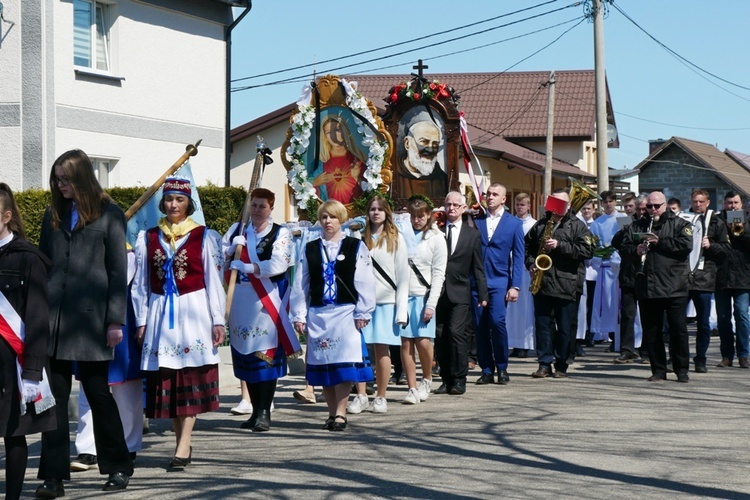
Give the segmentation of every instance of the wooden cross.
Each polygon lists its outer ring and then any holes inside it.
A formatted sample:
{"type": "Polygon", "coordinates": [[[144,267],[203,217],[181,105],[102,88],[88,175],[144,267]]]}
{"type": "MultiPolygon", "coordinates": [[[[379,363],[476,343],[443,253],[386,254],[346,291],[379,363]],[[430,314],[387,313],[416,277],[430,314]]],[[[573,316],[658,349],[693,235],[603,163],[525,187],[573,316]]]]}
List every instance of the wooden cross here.
{"type": "Polygon", "coordinates": [[[422,60],[420,58],[417,65],[413,66],[413,70],[414,69],[418,70],[418,77],[422,80],[424,80],[423,75],[423,70],[429,68],[429,66],[423,64],[422,60]]]}

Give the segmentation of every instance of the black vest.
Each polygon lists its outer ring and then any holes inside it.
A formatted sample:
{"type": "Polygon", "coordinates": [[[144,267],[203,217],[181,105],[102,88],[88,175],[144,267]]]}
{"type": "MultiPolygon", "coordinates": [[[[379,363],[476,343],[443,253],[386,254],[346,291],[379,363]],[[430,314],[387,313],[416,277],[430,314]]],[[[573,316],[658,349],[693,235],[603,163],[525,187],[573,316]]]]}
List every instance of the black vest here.
{"type": "MultiPolygon", "coordinates": [[[[258,238],[256,242],[256,251],[259,261],[271,260],[273,249],[273,245],[278,235],[281,226],[273,222],[270,232],[262,238],[258,238]]],[[[270,281],[275,283],[286,278],[286,272],[285,272],[278,275],[269,277],[270,281]]],[[[239,235],[241,224],[238,224],[229,240],[231,242],[234,237],[239,235]]]]}
{"type": "MultiPolygon", "coordinates": [[[[358,294],[354,287],[354,279],[358,248],[360,240],[350,237],[345,237],[342,241],[338,255],[346,257],[342,260],[337,259],[335,265],[336,284],[337,288],[336,299],[336,304],[357,304],[358,294]]],[[[308,264],[308,270],[310,277],[310,285],[309,290],[311,307],[320,307],[324,305],[323,299],[324,289],[324,265],[321,249],[321,243],[318,239],[306,244],[305,253],[308,264]]]]}

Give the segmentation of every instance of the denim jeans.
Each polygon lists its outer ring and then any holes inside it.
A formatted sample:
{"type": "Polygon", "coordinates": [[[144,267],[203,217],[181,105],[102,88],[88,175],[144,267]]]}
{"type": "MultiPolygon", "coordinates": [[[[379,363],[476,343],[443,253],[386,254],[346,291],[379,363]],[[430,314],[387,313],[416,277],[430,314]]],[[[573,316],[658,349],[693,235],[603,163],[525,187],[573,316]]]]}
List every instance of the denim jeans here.
{"type": "Polygon", "coordinates": [[[720,336],[720,347],[722,358],[728,358],[731,362],[735,356],[735,344],[737,357],[747,357],[750,353],[750,315],[747,310],[750,305],[750,290],[742,289],[723,289],[715,293],[717,315],[718,319],[718,328],[720,336]],[[736,336],[731,323],[732,309],[734,309],[734,313],[736,336]]]}
{"type": "Polygon", "coordinates": [[[706,355],[710,342],[710,325],[709,321],[710,315],[712,292],[708,292],[693,290],[689,291],[689,297],[695,304],[697,329],[695,353],[694,361],[696,365],[705,365],[707,360],[706,355]]]}

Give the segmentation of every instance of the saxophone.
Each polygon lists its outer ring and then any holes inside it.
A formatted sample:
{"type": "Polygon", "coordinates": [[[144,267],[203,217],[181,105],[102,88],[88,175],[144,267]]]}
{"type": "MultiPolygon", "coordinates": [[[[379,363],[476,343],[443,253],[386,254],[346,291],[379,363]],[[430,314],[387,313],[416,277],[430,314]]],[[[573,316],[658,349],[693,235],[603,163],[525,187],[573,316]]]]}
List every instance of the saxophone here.
{"type": "Polygon", "coordinates": [[[531,283],[529,290],[533,296],[537,294],[541,288],[544,272],[548,270],[552,267],[552,259],[547,253],[545,246],[546,242],[551,238],[555,222],[551,217],[546,224],[541,238],[538,252],[534,262],[535,266],[531,273],[531,283]]]}

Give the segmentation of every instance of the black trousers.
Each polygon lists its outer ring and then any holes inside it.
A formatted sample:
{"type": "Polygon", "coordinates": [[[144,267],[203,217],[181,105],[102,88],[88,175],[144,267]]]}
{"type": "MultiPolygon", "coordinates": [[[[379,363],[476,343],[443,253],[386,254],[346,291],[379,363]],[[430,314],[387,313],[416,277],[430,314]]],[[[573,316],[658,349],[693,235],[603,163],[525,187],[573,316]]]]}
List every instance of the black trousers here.
{"type": "MultiPolygon", "coordinates": [[[[95,441],[99,470],[102,475],[120,472],[132,475],[133,465],[125,439],[122,424],[117,406],[108,386],[109,361],[96,362],[78,361],[77,365],[81,383],[91,408],[95,441]]],[[[67,408],[72,385],[73,361],[50,358],[50,386],[56,401],[57,430],[42,433],[42,447],[38,478],[45,479],[70,480],[70,433],[67,408]]]]}
{"type": "Polygon", "coordinates": [[[688,296],[672,298],[644,299],[639,301],[641,321],[643,326],[644,343],[648,351],[652,373],[662,375],[667,374],[666,355],[662,333],[664,318],[665,313],[668,321],[670,337],[669,342],[673,371],[677,373],[689,371],[689,345],[686,316],[686,308],[688,300],[688,296]]]}
{"type": "Polygon", "coordinates": [[[620,332],[620,347],[621,353],[626,353],[635,354],[635,331],[634,326],[636,318],[638,304],[634,288],[630,287],[621,287],[621,309],[620,332]]]}
{"type": "Polygon", "coordinates": [[[450,387],[458,383],[465,383],[468,371],[468,356],[470,345],[470,335],[473,331],[473,320],[471,308],[471,304],[454,304],[444,296],[439,300],[437,307],[437,319],[439,335],[436,335],[435,350],[440,369],[440,375],[443,383],[450,387]]]}

